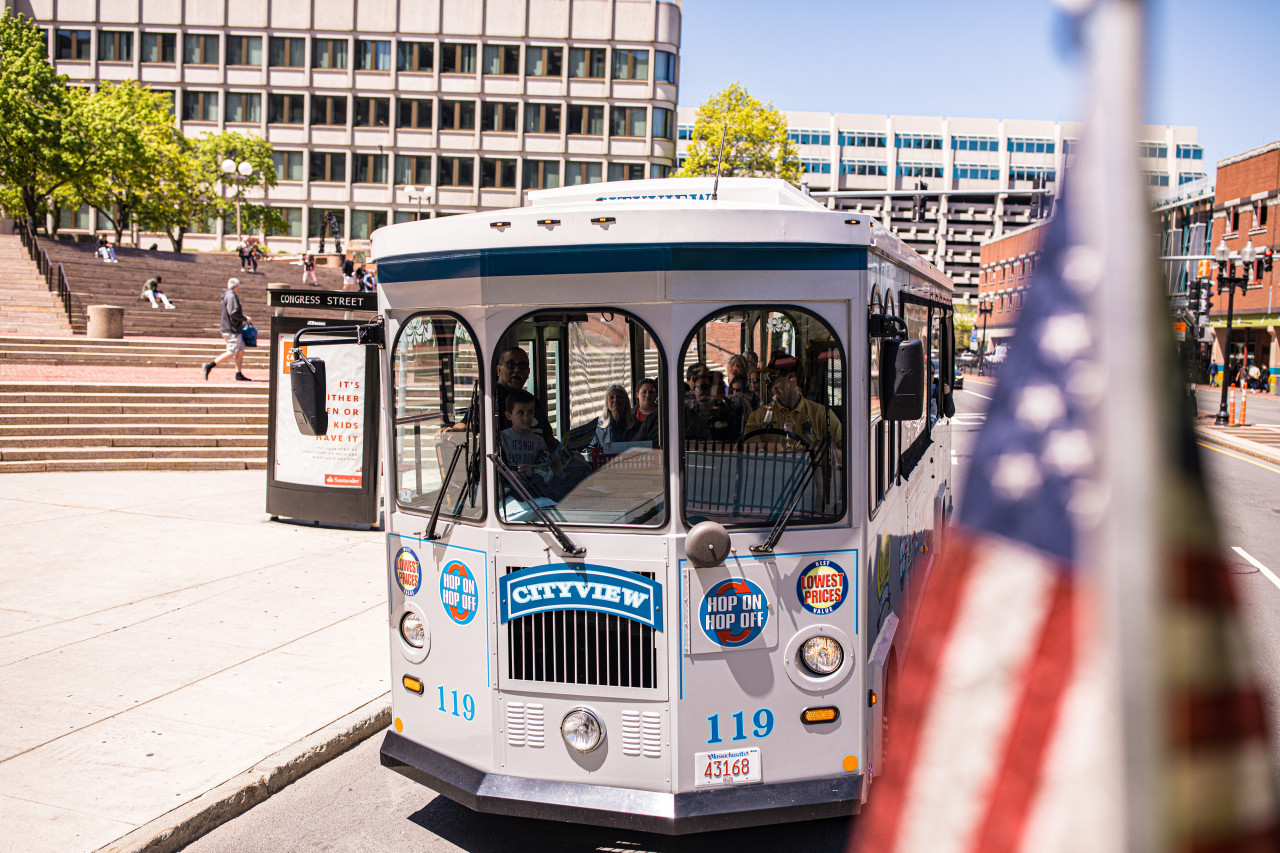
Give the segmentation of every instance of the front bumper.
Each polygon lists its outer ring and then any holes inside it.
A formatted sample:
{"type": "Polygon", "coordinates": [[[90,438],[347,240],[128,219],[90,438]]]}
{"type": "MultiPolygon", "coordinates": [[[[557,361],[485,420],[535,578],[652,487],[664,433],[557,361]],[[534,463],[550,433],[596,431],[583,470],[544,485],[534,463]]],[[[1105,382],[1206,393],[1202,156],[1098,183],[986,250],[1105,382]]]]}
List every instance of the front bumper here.
{"type": "Polygon", "coordinates": [[[768,785],[751,785],[672,794],[489,774],[455,761],[389,730],[381,747],[381,764],[477,812],[568,822],[673,835],[851,815],[859,811],[865,777],[859,773],[830,778],[768,785]]]}

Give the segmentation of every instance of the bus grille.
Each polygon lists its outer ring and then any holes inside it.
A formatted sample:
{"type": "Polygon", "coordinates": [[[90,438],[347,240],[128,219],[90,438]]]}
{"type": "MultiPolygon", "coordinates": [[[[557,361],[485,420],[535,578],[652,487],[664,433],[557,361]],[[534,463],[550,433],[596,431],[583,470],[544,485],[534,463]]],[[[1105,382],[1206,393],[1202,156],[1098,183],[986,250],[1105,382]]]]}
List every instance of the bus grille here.
{"type": "MultiPolygon", "coordinates": [[[[565,684],[638,688],[653,688],[657,686],[657,649],[654,630],[650,627],[618,616],[587,611],[556,611],[525,616],[507,622],[507,675],[508,679],[565,684]]],[[[509,567],[507,572],[518,571],[524,567],[509,567]]],[[[652,579],[653,573],[640,573],[652,579]]]]}

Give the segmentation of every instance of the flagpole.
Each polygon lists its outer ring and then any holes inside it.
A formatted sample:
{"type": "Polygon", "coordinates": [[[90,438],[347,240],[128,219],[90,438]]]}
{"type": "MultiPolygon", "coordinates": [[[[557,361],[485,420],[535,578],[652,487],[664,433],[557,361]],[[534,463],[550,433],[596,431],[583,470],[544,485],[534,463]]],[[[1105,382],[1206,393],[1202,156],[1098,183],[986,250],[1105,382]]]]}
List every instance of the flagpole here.
{"type": "Polygon", "coordinates": [[[1076,170],[1088,202],[1072,207],[1087,245],[1101,248],[1101,286],[1092,294],[1105,392],[1099,411],[1102,429],[1099,538],[1094,542],[1103,606],[1103,636],[1109,637],[1109,672],[1120,700],[1117,754],[1123,755],[1120,798],[1124,814],[1124,850],[1139,853],[1161,849],[1158,787],[1163,718],[1158,701],[1161,657],[1157,644],[1157,603],[1162,593],[1156,575],[1163,548],[1158,535],[1161,420],[1156,407],[1158,329],[1153,308],[1155,274],[1148,225],[1147,190],[1140,178],[1137,145],[1144,101],[1146,7],[1144,0],[1098,0],[1088,22],[1092,75],[1091,144],[1081,152],[1093,167],[1076,170]]]}

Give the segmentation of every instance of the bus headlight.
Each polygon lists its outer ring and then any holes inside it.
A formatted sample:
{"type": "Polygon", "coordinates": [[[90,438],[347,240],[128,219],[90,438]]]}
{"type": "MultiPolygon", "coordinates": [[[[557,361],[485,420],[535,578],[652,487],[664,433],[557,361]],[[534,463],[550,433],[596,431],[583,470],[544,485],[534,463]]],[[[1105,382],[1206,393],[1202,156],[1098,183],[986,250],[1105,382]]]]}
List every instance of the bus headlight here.
{"type": "Polygon", "coordinates": [[[584,753],[589,752],[599,746],[604,737],[604,727],[598,717],[587,708],[578,708],[569,712],[563,719],[561,725],[562,736],[567,745],[577,751],[584,753]]]}
{"type": "Polygon", "coordinates": [[[425,626],[417,614],[411,611],[406,611],[400,622],[400,632],[402,637],[407,644],[416,649],[423,648],[426,636],[425,626]]]}
{"type": "Polygon", "coordinates": [[[815,674],[821,676],[827,676],[837,671],[843,663],[844,654],[841,645],[834,639],[827,636],[820,635],[809,638],[801,645],[801,658],[807,668],[815,674]]]}

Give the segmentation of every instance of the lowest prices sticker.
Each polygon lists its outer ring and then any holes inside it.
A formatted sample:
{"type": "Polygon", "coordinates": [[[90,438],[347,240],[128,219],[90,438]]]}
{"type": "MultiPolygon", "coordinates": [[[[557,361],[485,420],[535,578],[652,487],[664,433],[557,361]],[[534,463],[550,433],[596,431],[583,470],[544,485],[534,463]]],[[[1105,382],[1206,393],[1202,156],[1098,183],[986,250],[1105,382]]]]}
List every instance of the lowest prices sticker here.
{"type": "Polygon", "coordinates": [[[827,615],[837,609],[843,601],[847,593],[848,583],[847,575],[841,566],[829,560],[819,560],[809,564],[800,572],[797,582],[797,596],[802,606],[808,611],[816,615],[827,615]]]}

